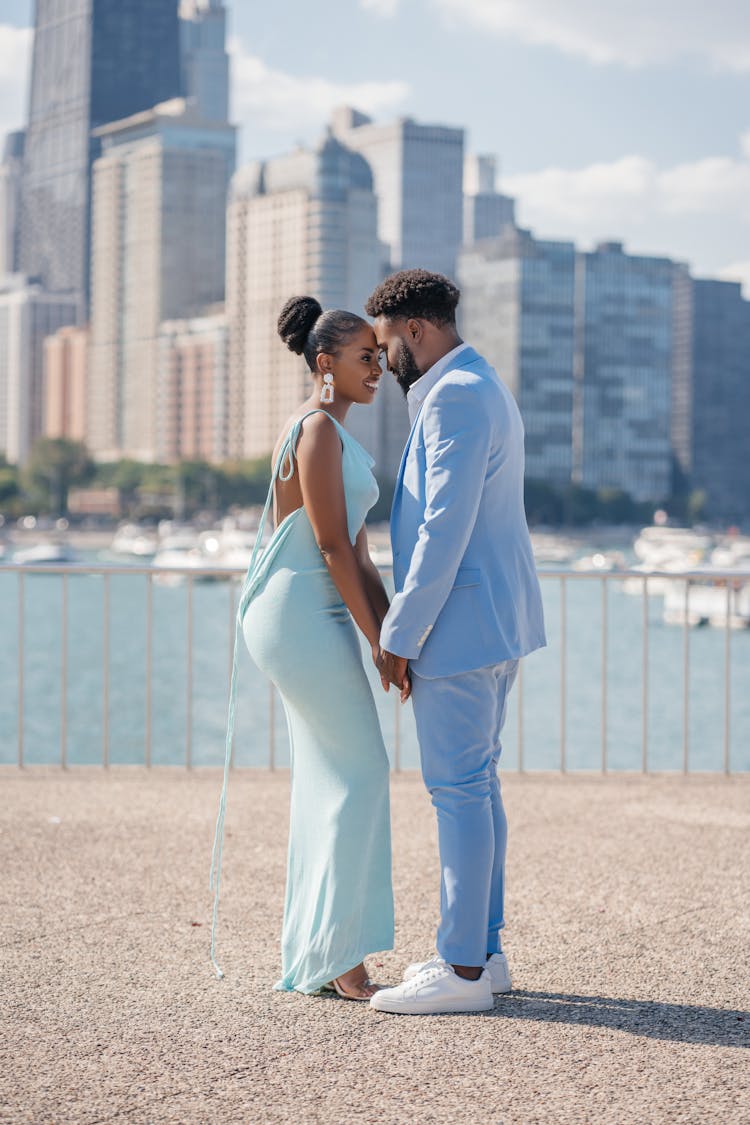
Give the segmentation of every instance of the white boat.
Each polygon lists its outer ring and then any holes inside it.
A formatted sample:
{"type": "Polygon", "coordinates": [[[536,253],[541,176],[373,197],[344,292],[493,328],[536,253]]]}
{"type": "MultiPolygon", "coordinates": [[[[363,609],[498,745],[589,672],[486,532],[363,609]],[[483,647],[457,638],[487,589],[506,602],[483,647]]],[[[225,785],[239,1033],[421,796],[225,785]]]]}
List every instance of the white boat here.
{"type": "Polygon", "coordinates": [[[712,536],[699,533],[689,528],[672,527],[655,525],[642,529],[632,546],[638,560],[651,566],[654,571],[664,569],[664,564],[673,560],[685,560],[691,565],[686,569],[691,569],[701,563],[713,545],[712,536]]]}
{"type": "Polygon", "coordinates": [[[140,559],[151,558],[156,554],[159,546],[157,537],[155,533],[146,531],[135,524],[129,523],[121,526],[117,531],[108,549],[112,553],[119,556],[125,556],[140,559]]]}
{"type": "Polygon", "coordinates": [[[194,531],[185,529],[166,536],[160,540],[159,548],[152,560],[152,566],[160,573],[154,574],[154,582],[165,585],[177,585],[184,581],[185,572],[202,568],[208,565],[205,557],[199,546],[199,537],[194,531]]]}
{"type": "Polygon", "coordinates": [[[669,580],[664,596],[663,619],[666,624],[697,626],[711,626],[721,628],[743,629],[750,627],[750,570],[746,581],[733,575],[722,576],[720,571],[702,567],[705,572],[705,579],[691,579],[689,593],[686,599],[686,583],[677,579],[669,580]]]}
{"type": "Polygon", "coordinates": [[[46,565],[65,564],[75,561],[75,557],[64,544],[45,542],[15,551],[12,560],[14,564],[29,565],[46,565]]]}
{"type": "Polygon", "coordinates": [[[531,533],[531,540],[535,562],[545,564],[565,564],[570,562],[576,551],[576,546],[572,543],[552,535],[541,533],[531,533]]]}
{"type": "Polygon", "coordinates": [[[729,536],[719,542],[710,555],[710,561],[713,566],[726,569],[733,569],[750,570],[750,536],[729,536]]]}
{"type": "Polygon", "coordinates": [[[590,555],[585,555],[576,560],[572,565],[573,570],[579,572],[610,572],[616,569],[623,569],[627,566],[625,559],[621,552],[612,551],[596,552],[590,555]]]}

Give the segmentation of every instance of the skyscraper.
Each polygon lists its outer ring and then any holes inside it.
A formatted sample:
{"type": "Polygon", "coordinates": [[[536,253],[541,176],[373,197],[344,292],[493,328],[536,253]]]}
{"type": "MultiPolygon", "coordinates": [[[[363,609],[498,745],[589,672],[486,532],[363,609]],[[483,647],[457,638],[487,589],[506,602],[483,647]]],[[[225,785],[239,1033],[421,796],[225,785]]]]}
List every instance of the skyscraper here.
{"type": "Polygon", "coordinates": [[[7,275],[0,283],[0,450],[11,463],[24,463],[34,442],[43,432],[43,378],[45,338],[75,318],[76,304],[65,296],[46,293],[39,284],[29,284],[23,275],[7,275]]]}
{"type": "Polygon", "coordinates": [[[46,437],[86,442],[86,404],[88,345],[88,329],[67,325],[44,340],[44,395],[43,432],[46,437]]]}
{"type": "Polygon", "coordinates": [[[681,268],[669,259],[625,254],[621,243],[602,243],[595,251],[579,255],[577,284],[580,336],[577,369],[582,395],[582,436],[575,473],[581,484],[593,488],[610,487],[624,490],[638,501],[659,501],[672,494],[671,416],[672,378],[674,365],[675,287],[681,268]]]}
{"type": "Polygon", "coordinates": [[[558,484],[569,483],[572,472],[574,405],[575,289],[575,248],[573,243],[537,240],[528,232],[507,226],[500,238],[487,239],[465,247],[459,258],[458,278],[462,293],[458,319],[462,335],[488,359],[514,394],[524,421],[527,477],[558,484]]]}
{"type": "Polygon", "coordinates": [[[99,140],[91,130],[148,108],[180,93],[180,72],[177,0],[66,0],[37,0],[28,121],[25,149],[20,237],[20,270],[41,281],[47,289],[76,294],[84,305],[88,288],[91,166],[99,151],[99,140]]]}
{"type": "MultiPolygon", "coordinates": [[[[233,181],[228,212],[227,312],[230,332],[230,456],[259,457],[270,453],[283,423],[309,392],[310,380],[304,359],[289,352],[277,336],[276,321],[286,299],[297,294],[313,294],[325,308],[343,308],[361,312],[365,300],[382,276],[385,251],[377,236],[377,208],[370,169],[365,159],[328,134],[315,149],[299,149],[291,154],[241,169],[233,181]]],[[[393,455],[381,425],[385,400],[382,387],[374,407],[354,407],[346,422],[380,462],[393,455]]]]}
{"type": "Polygon", "coordinates": [[[206,120],[226,122],[229,116],[229,60],[226,50],[226,9],[220,0],[181,0],[179,12],[180,18],[180,41],[183,97],[195,99],[200,116],[206,120]]]}
{"type": "Polygon", "coordinates": [[[750,459],[748,453],[750,438],[750,302],[743,299],[740,285],[732,282],[697,279],[691,284],[691,306],[690,361],[675,382],[673,436],[676,457],[684,487],[705,492],[707,514],[727,522],[739,522],[750,517],[750,459]]]}
{"type": "Polygon", "coordinates": [[[25,136],[24,131],[10,132],[5,140],[0,169],[0,279],[4,275],[18,272],[19,215],[20,211],[22,164],[25,136]]]}
{"type": "Polygon", "coordinates": [[[159,461],[170,463],[182,459],[196,459],[219,462],[227,458],[227,384],[228,338],[226,318],[223,312],[214,311],[203,317],[162,322],[159,336],[157,426],[157,456],[159,461]]]}
{"type": "Polygon", "coordinates": [[[333,118],[333,132],[346,146],[364,155],[372,170],[375,192],[378,198],[379,234],[390,250],[390,270],[419,267],[454,276],[458,251],[462,241],[463,216],[464,130],[440,125],[424,125],[406,117],[385,125],[376,125],[365,115],[347,107],[336,111],[333,118]]]}
{"type": "Polygon", "coordinates": [[[465,245],[471,245],[478,241],[499,236],[505,227],[515,223],[515,199],[496,191],[496,162],[494,157],[485,155],[467,156],[464,166],[464,218],[463,239],[465,245]]]}
{"type": "Polygon", "coordinates": [[[92,284],[89,439],[92,451],[103,457],[126,455],[151,461],[157,454],[158,342],[161,321],[193,316],[224,297],[226,196],[235,161],[235,130],[229,125],[203,121],[193,106],[178,98],[96,131],[104,149],[94,168],[92,244],[92,284]]]}

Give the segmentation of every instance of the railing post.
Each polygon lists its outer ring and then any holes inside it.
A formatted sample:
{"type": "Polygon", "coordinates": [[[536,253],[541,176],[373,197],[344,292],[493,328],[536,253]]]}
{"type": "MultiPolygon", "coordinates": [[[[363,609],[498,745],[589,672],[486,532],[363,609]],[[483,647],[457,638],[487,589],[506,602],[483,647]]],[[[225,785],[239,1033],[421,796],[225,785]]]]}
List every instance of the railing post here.
{"type": "Polygon", "coordinates": [[[188,574],[187,603],[187,688],[186,711],[186,769],[192,769],[192,697],[193,673],[193,574],[188,574]]]}
{"type": "Polygon", "coordinates": [[[602,614],[602,700],[601,723],[601,771],[606,775],[608,768],[608,749],[607,736],[608,702],[608,616],[607,579],[603,575],[601,588],[602,600],[601,610],[602,614]]]}
{"type": "Polygon", "coordinates": [[[104,574],[103,622],[103,757],[102,764],[105,768],[109,768],[109,688],[110,666],[110,578],[109,574],[104,574]]]}
{"type": "Polygon", "coordinates": [[[689,613],[689,602],[690,580],[686,578],[685,589],[683,643],[683,773],[687,775],[689,768],[689,670],[689,634],[690,630],[689,613]]]}
{"type": "Polygon", "coordinates": [[[723,767],[724,773],[728,775],[730,771],[731,731],[731,628],[730,620],[731,614],[731,598],[732,592],[731,581],[727,579],[726,594],[725,649],[725,661],[724,728],[723,767]]]}
{"type": "Polygon", "coordinates": [[[18,706],[17,729],[17,763],[19,768],[23,768],[24,764],[24,694],[25,684],[24,680],[25,652],[25,575],[19,570],[18,575],[18,706]]]}
{"type": "Polygon", "coordinates": [[[397,773],[401,772],[401,709],[400,696],[397,691],[394,695],[394,705],[395,709],[394,716],[394,769],[397,773]]]}
{"type": "Polygon", "coordinates": [[[60,735],[60,762],[63,769],[67,768],[67,677],[68,633],[68,574],[62,574],[62,583],[61,628],[61,696],[60,735]]]}
{"type": "Polygon", "coordinates": [[[561,584],[560,595],[561,599],[560,606],[561,632],[560,688],[561,696],[560,719],[560,773],[566,773],[566,736],[567,716],[566,712],[567,692],[567,660],[566,656],[567,640],[567,606],[566,602],[567,590],[566,576],[562,575],[560,580],[561,584]]]}
{"type": "Polygon", "coordinates": [[[148,769],[152,767],[152,711],[153,633],[153,574],[147,574],[147,608],[146,633],[145,706],[145,764],[148,769]]]}
{"type": "Polygon", "coordinates": [[[642,664],[643,668],[642,677],[642,773],[648,773],[648,718],[649,696],[649,625],[648,576],[644,574],[643,587],[642,628],[643,632],[642,643],[642,664]]]}

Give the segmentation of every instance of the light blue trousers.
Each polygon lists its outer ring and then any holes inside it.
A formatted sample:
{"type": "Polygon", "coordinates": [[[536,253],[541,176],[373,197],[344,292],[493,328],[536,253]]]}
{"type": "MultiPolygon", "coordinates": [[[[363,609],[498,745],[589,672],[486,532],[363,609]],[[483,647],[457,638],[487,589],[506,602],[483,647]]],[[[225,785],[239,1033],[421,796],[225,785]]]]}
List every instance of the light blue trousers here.
{"type": "Polygon", "coordinates": [[[518,671],[517,659],[455,676],[432,679],[421,678],[413,669],[412,699],[417,728],[423,777],[437,814],[441,875],[441,919],[437,936],[437,953],[452,965],[481,966],[487,955],[501,950],[500,932],[504,925],[504,874],[507,826],[497,769],[501,748],[500,735],[505,720],[508,697],[518,671]]]}

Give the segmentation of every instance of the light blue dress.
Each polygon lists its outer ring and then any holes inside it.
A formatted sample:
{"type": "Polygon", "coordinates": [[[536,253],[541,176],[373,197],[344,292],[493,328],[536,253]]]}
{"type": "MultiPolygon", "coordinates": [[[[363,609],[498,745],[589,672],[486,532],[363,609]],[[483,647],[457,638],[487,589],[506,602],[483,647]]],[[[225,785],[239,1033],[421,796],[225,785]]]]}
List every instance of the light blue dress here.
{"type": "MultiPolygon", "coordinates": [[[[240,600],[238,619],[252,659],[279,689],[287,717],[291,754],[291,801],[287,880],[282,941],[282,977],[275,988],[311,994],[376,951],[392,948],[394,932],[389,809],[389,765],[372,692],[364,669],[357,629],[322,559],[304,506],[282,520],[262,555],[256,547],[240,600]]],[[[333,417],[341,438],[343,475],[349,532],[352,544],[378,494],[370,455],[333,417]]],[[[294,423],[281,448],[273,472],[264,517],[268,513],[277,476],[286,481],[294,474],[297,441],[306,415],[294,423]]],[[[225,792],[220,809],[214,863],[220,860],[225,792]]],[[[231,706],[227,750],[230,754],[233,710],[231,706]]]]}

